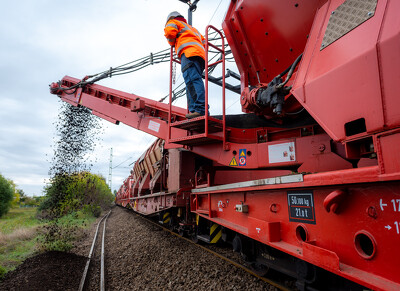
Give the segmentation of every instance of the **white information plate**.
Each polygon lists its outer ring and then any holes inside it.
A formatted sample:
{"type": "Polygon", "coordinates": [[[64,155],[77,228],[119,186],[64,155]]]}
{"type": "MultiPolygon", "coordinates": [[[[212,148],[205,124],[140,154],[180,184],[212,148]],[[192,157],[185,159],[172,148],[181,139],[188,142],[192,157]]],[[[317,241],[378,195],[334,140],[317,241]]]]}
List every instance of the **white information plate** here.
{"type": "Polygon", "coordinates": [[[296,161],[295,148],[295,143],[293,142],[289,142],[287,143],[283,143],[271,145],[268,146],[268,152],[269,162],[270,164],[275,163],[292,162],[296,161]]]}
{"type": "Polygon", "coordinates": [[[151,120],[149,122],[148,129],[152,130],[156,132],[159,132],[160,127],[160,123],[155,122],[151,120]]]}

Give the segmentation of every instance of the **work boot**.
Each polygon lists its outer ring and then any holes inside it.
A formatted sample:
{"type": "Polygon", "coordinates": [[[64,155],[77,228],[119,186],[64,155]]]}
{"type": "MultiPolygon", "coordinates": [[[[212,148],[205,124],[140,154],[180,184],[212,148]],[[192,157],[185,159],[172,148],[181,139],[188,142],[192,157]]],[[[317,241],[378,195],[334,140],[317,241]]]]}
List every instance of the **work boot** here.
{"type": "Polygon", "coordinates": [[[190,119],[201,116],[201,114],[197,112],[194,112],[186,114],[186,118],[189,119],[190,119]]]}

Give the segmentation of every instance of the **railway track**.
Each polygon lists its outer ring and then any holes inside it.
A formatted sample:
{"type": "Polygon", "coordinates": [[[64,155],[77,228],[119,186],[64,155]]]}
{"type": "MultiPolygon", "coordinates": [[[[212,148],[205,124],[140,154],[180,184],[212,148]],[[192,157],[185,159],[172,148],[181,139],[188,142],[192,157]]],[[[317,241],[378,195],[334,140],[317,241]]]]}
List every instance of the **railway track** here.
{"type": "Polygon", "coordinates": [[[84,271],[83,272],[78,290],[80,291],[84,290],[84,287],[88,284],[87,280],[89,271],[90,264],[94,254],[97,238],[99,231],[100,226],[103,222],[103,226],[101,243],[100,272],[100,283],[99,287],[101,291],[105,291],[105,267],[104,263],[105,251],[104,247],[105,243],[106,223],[109,216],[111,212],[111,210],[106,214],[104,215],[98,223],[93,240],[84,271]]]}
{"type": "Polygon", "coordinates": [[[235,261],[219,252],[217,247],[214,248],[214,250],[210,248],[197,243],[169,229],[150,219],[148,219],[136,213],[130,212],[138,217],[167,232],[198,247],[207,252],[223,260],[236,267],[241,269],[255,277],[263,281],[268,284],[273,286],[280,290],[284,291],[288,291],[293,290],[282,283],[267,277],[260,276],[247,267],[241,263],[235,261]]]}

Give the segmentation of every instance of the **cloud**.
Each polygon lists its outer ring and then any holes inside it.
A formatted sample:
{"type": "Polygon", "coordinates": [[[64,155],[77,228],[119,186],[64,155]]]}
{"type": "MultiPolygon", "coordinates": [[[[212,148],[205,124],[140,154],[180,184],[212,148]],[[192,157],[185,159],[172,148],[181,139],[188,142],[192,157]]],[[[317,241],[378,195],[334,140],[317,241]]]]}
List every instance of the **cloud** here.
{"type": "MultiPolygon", "coordinates": [[[[177,0],[120,0],[58,1],[42,0],[34,1],[22,0],[20,1],[8,1],[2,5],[3,14],[0,20],[0,101],[0,173],[16,182],[28,195],[39,194],[48,178],[55,129],[53,124],[57,119],[58,110],[60,102],[57,97],[49,94],[48,85],[67,75],[79,78],[106,70],[169,47],[162,33],[166,17],[170,11],[177,10],[186,15],[188,6],[177,0]]],[[[129,164],[138,158],[155,138],[124,125],[117,126],[104,122],[104,133],[92,156],[96,161],[93,167],[93,172],[101,174],[108,179],[110,147],[113,147],[113,165],[126,161],[113,170],[113,188],[117,189],[130,172],[129,164]]],[[[103,80],[99,84],[148,98],[158,100],[168,94],[169,84],[169,63],[149,67],[139,72],[103,80]]],[[[208,23],[220,1],[202,0],[193,16],[195,26],[202,32],[208,23]]],[[[223,0],[211,23],[219,27],[230,0],[223,0]]],[[[212,96],[220,96],[220,89],[211,86],[212,96]]],[[[228,97],[227,106],[238,100],[238,96],[228,97]]],[[[186,108],[186,101],[182,99],[175,104],[186,108]]],[[[217,103],[220,97],[213,97],[217,103]]],[[[212,105],[217,111],[219,105],[212,105]]]]}

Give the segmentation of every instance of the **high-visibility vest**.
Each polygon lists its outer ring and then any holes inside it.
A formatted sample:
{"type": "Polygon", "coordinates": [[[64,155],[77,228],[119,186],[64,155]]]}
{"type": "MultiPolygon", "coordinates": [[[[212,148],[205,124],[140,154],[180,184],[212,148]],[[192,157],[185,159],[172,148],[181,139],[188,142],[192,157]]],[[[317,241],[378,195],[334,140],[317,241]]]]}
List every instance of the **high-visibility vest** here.
{"type": "Polygon", "coordinates": [[[179,58],[184,53],[187,58],[194,56],[199,56],[205,59],[205,38],[199,33],[197,29],[182,21],[174,19],[168,21],[164,29],[165,35],[170,45],[175,45],[175,51],[179,58]]]}

